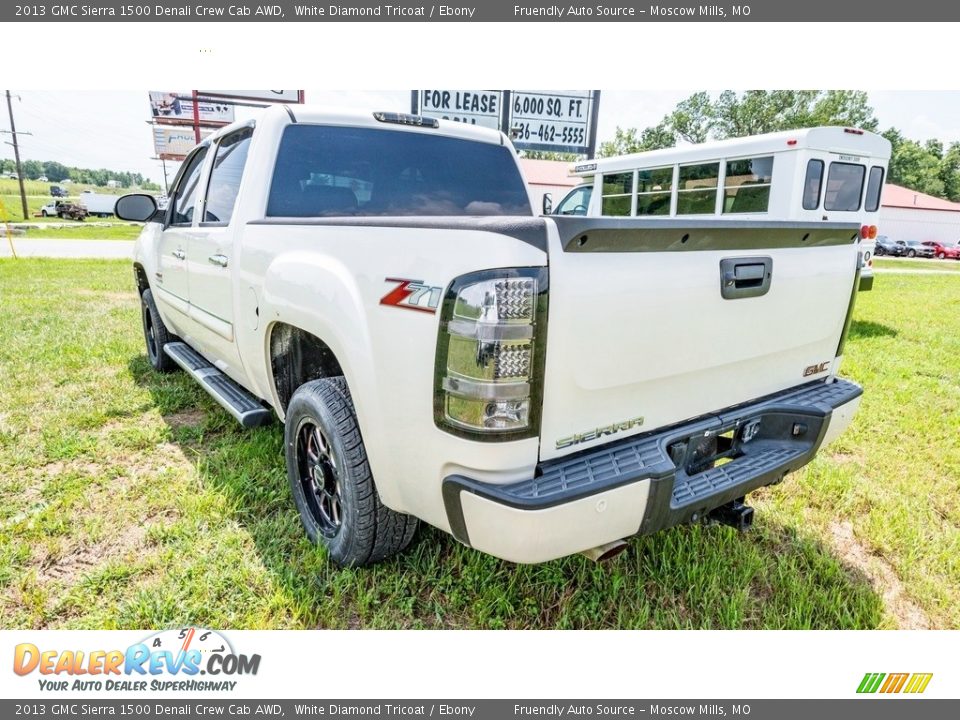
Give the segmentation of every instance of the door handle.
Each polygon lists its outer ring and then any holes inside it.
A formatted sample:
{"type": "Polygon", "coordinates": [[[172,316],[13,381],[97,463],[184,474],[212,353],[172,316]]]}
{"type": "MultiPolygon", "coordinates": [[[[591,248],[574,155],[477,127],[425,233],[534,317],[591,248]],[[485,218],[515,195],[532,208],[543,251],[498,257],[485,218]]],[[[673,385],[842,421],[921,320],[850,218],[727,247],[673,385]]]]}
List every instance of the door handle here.
{"type": "Polygon", "coordinates": [[[212,264],[225,268],[228,264],[228,259],[225,255],[221,254],[216,254],[208,257],[208,261],[212,264]]]}
{"type": "Polygon", "coordinates": [[[172,255],[176,258],[180,260],[186,259],[185,258],[185,252],[178,248],[172,252],[172,255]]]}
{"type": "Polygon", "coordinates": [[[724,299],[736,299],[761,296],[769,291],[772,278],[772,257],[740,257],[723,259],[720,263],[721,287],[721,294],[724,299]]]}

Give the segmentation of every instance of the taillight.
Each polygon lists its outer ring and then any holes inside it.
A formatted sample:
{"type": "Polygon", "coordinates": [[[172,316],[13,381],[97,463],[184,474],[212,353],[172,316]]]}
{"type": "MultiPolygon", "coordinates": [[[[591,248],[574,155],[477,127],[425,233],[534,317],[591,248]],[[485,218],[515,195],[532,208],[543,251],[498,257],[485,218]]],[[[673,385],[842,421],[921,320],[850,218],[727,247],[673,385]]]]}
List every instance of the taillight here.
{"type": "Polygon", "coordinates": [[[454,280],[444,298],[437,349],[434,409],[436,425],[449,432],[476,439],[503,440],[531,437],[538,435],[545,351],[548,277],[546,268],[508,268],[467,274],[454,280]]]}
{"type": "Polygon", "coordinates": [[[878,232],[878,227],[875,225],[863,225],[860,230],[860,235],[861,239],[876,239],[878,232]]]}
{"type": "Polygon", "coordinates": [[[874,225],[871,225],[869,231],[869,238],[874,240],[877,236],[878,232],[878,227],[874,225]]]}

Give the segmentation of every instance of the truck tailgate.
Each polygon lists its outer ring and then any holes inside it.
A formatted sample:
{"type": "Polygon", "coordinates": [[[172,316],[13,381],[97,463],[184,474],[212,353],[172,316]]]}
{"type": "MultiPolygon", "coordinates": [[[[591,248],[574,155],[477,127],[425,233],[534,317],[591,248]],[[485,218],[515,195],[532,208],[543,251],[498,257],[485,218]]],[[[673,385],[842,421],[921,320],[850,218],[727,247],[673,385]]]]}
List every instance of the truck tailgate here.
{"type": "Polygon", "coordinates": [[[550,238],[550,298],[540,455],[545,460],[710,413],[831,374],[851,302],[857,272],[859,228],[851,224],[572,218],[555,218],[558,233],[550,238]]]}

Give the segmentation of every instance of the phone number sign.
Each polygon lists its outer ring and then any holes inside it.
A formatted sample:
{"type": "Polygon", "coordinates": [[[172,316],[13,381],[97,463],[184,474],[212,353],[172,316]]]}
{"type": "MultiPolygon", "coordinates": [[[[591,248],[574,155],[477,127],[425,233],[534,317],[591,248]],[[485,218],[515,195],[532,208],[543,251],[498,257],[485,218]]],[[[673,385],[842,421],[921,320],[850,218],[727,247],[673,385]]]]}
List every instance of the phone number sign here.
{"type": "Polygon", "coordinates": [[[512,91],[510,95],[509,127],[517,149],[591,154],[595,143],[595,124],[599,93],[595,91],[512,91]]]}
{"type": "Polygon", "coordinates": [[[501,130],[511,137],[517,150],[549,151],[593,155],[596,142],[596,124],[599,102],[599,91],[443,90],[413,90],[412,112],[501,130]]]}

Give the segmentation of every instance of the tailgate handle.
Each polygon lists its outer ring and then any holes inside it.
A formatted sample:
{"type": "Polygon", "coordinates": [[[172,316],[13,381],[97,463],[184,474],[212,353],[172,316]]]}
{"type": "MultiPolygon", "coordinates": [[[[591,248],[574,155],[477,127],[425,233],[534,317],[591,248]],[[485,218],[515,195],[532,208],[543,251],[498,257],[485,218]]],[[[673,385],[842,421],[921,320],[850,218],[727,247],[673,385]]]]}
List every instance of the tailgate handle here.
{"type": "Polygon", "coordinates": [[[720,260],[721,294],[724,299],[736,299],[761,296],[769,292],[772,276],[772,257],[746,257],[728,258],[720,260]]]}

